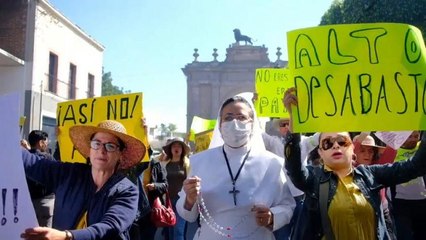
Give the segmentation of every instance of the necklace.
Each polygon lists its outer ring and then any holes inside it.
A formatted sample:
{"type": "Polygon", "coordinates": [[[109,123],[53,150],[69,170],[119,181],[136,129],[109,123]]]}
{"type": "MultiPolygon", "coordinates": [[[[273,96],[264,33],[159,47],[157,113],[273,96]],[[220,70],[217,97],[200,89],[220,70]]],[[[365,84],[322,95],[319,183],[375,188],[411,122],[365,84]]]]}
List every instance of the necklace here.
{"type": "Polygon", "coordinates": [[[233,194],[234,205],[236,206],[237,204],[236,200],[236,196],[240,191],[236,189],[235,184],[246,161],[248,157],[251,150],[248,151],[244,158],[242,163],[239,168],[234,178],[233,173],[230,166],[229,161],[226,154],[224,147],[222,148],[225,159],[225,160],[227,164],[228,171],[231,178],[232,184],[233,185],[232,190],[231,190],[227,193],[233,194]]]}

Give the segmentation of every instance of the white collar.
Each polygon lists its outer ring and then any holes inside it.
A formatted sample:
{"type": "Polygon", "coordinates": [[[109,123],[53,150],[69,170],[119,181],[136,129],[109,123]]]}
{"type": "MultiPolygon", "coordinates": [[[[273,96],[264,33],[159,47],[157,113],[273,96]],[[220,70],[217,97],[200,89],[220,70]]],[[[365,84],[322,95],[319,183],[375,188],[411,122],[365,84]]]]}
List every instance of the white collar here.
{"type": "Polygon", "coordinates": [[[237,148],[232,148],[225,144],[224,145],[224,149],[228,157],[235,156],[242,156],[246,154],[250,149],[250,143],[247,144],[241,147],[237,148]]]}

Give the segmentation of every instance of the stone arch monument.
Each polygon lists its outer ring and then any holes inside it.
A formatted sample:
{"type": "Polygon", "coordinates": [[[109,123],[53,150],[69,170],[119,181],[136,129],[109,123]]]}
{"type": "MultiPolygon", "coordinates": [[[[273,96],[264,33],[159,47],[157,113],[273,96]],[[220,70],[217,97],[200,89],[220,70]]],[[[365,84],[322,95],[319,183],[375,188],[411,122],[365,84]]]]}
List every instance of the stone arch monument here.
{"type": "Polygon", "coordinates": [[[273,62],[269,60],[268,53],[268,49],[264,46],[242,45],[235,43],[226,48],[226,56],[224,61],[217,61],[219,54],[217,49],[213,49],[213,60],[204,62],[198,60],[199,55],[198,49],[194,49],[194,58],[193,62],[186,64],[182,70],[187,79],[187,131],[189,131],[193,117],[197,116],[208,119],[215,119],[220,105],[225,99],[242,92],[253,92],[255,87],[254,84],[256,68],[269,67],[287,67],[287,61],[280,60],[281,52],[281,48],[277,48],[277,59],[273,62]]]}

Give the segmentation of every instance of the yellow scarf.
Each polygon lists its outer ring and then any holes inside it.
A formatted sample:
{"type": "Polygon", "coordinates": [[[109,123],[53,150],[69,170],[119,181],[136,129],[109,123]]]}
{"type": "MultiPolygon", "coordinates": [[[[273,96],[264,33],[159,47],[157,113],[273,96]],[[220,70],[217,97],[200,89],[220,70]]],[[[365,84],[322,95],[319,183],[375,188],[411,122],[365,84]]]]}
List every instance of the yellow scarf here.
{"type": "Polygon", "coordinates": [[[87,211],[84,212],[84,213],[77,224],[76,229],[82,229],[87,228],[87,211]]]}

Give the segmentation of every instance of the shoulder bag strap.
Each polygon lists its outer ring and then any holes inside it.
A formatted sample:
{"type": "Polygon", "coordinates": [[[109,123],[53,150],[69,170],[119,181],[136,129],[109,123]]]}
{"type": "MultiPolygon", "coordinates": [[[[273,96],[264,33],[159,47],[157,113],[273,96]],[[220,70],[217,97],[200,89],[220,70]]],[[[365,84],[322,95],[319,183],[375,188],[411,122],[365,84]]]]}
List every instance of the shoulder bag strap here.
{"type": "Polygon", "coordinates": [[[327,206],[329,191],[329,184],[330,186],[329,180],[322,183],[320,183],[319,201],[320,209],[321,220],[323,228],[324,233],[326,237],[326,240],[335,240],[334,235],[331,227],[331,223],[328,214],[328,206],[327,206]]]}
{"type": "Polygon", "coordinates": [[[172,205],[168,190],[165,192],[165,203],[164,205],[168,208],[172,209],[172,205]]]}
{"type": "Polygon", "coordinates": [[[426,175],[423,175],[423,181],[426,189],[426,175]]]}
{"type": "Polygon", "coordinates": [[[149,169],[150,183],[153,183],[153,179],[152,174],[154,167],[154,160],[151,160],[149,164],[149,168],[148,171],[149,169]]]}

